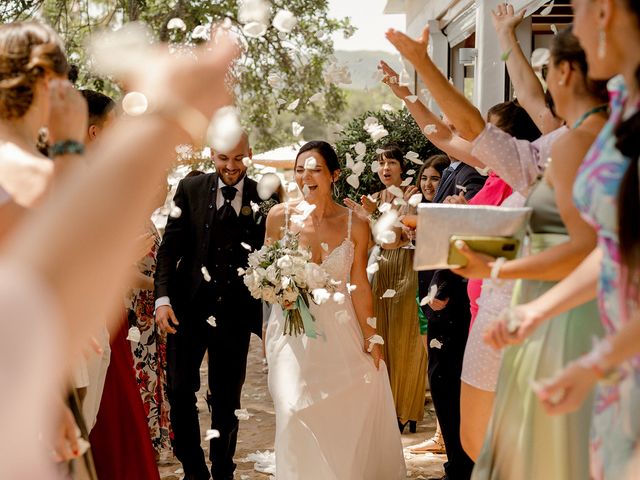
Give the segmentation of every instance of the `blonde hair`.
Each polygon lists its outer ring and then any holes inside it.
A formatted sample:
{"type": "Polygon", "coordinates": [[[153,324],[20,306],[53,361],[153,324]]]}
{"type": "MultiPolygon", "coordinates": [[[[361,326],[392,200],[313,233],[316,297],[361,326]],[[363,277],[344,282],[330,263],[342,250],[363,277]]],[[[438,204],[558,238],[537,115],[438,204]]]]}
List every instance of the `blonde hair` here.
{"type": "Polygon", "coordinates": [[[32,104],[37,82],[47,71],[58,75],[66,75],[68,66],[62,41],[55,31],[51,27],[35,22],[16,22],[0,25],[0,119],[8,120],[20,118],[26,114],[32,104]]]}

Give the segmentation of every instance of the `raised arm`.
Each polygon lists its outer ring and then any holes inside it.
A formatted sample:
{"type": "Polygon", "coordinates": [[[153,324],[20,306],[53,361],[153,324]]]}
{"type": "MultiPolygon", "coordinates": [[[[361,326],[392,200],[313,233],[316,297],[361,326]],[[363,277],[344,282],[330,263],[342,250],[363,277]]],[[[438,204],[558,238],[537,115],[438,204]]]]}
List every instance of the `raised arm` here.
{"type": "Polygon", "coordinates": [[[485,167],[482,163],[471,154],[472,144],[459,136],[452,132],[448,125],[447,125],[425,105],[418,99],[412,102],[411,93],[408,87],[398,85],[398,75],[385,61],[380,61],[379,68],[384,74],[383,81],[399,99],[403,100],[405,105],[422,132],[430,142],[453,158],[454,158],[475,167],[485,167]]]}
{"type": "Polygon", "coordinates": [[[562,121],[554,116],[546,102],[545,93],[542,85],[525,55],[516,37],[516,29],[523,19],[526,9],[515,15],[513,5],[501,4],[492,12],[493,22],[503,54],[503,58],[506,58],[506,66],[520,105],[524,108],[543,134],[548,133],[562,126],[562,121]]]}
{"type": "Polygon", "coordinates": [[[458,131],[460,136],[469,141],[475,139],[484,129],[486,122],[476,107],[468,101],[462,92],[455,88],[439,70],[428,55],[427,50],[429,38],[429,28],[427,25],[418,39],[412,39],[403,33],[393,29],[387,30],[386,37],[402,55],[411,63],[439,106],[458,131]]]}

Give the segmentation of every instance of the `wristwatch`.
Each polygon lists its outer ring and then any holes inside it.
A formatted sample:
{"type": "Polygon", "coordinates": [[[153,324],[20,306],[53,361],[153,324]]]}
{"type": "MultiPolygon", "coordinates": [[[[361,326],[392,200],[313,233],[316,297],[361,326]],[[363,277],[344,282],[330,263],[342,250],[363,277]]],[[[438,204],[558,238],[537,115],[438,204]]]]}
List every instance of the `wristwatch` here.
{"type": "Polygon", "coordinates": [[[50,147],[49,152],[51,159],[61,155],[72,154],[77,154],[81,155],[84,154],[85,148],[83,144],[77,141],[73,140],[65,140],[56,142],[50,147]]]}

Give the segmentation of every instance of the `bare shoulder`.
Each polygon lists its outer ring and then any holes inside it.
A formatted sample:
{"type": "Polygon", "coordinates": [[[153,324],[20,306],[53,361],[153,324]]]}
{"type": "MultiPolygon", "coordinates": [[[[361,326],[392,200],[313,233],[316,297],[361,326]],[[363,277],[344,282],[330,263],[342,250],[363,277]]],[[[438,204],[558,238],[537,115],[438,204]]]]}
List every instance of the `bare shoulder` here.
{"type": "Polygon", "coordinates": [[[275,205],[269,210],[267,218],[270,220],[274,221],[278,221],[279,219],[283,220],[285,216],[285,204],[283,203],[279,203],[275,205]]]}
{"type": "Polygon", "coordinates": [[[368,222],[356,214],[352,214],[352,235],[357,238],[360,237],[365,237],[368,239],[370,232],[369,222],[368,222]]]}

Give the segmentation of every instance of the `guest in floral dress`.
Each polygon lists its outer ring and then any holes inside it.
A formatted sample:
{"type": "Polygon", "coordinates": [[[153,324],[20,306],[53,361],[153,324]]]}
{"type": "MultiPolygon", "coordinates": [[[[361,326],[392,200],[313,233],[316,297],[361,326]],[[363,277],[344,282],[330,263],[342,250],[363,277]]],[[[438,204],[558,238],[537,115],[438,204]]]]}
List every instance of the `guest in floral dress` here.
{"type": "Polygon", "coordinates": [[[140,275],[137,280],[138,287],[132,289],[126,299],[125,303],[130,326],[139,328],[140,334],[140,342],[131,341],[131,344],[137,381],[147,417],[152,444],[156,452],[157,458],[164,451],[170,448],[170,436],[169,405],[166,394],[166,336],[156,326],[154,314],[153,277],[156,265],[156,254],[161,241],[159,233],[150,221],[147,230],[154,237],[155,241],[151,250],[137,265],[140,275]]]}

